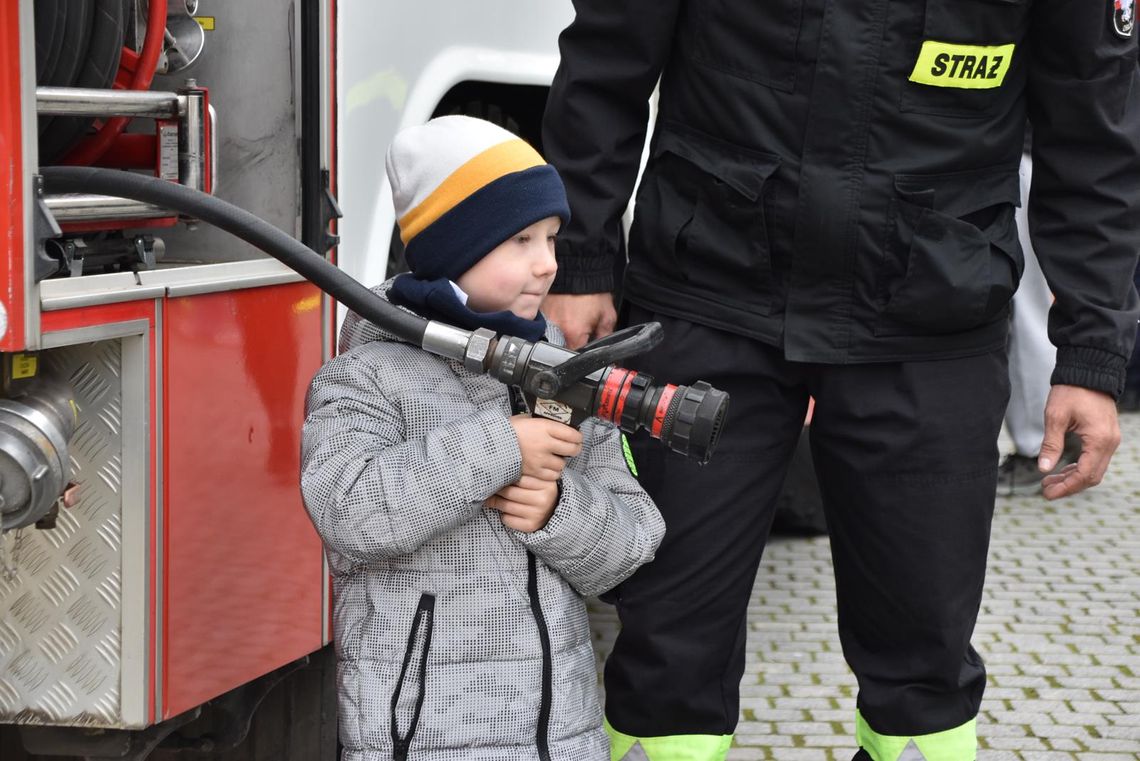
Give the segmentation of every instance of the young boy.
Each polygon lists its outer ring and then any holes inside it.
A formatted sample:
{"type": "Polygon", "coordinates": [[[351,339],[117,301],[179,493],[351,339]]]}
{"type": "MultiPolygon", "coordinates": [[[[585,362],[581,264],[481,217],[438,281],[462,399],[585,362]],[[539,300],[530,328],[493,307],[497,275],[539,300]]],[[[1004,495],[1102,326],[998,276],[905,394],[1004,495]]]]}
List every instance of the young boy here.
{"type": "MultiPolygon", "coordinates": [[[[340,734],[345,761],[493,759],[608,760],[586,609],[582,597],[609,590],[651,559],[664,533],[663,519],[624,463],[619,430],[592,418],[576,429],[521,413],[517,390],[404,342],[351,314],[341,333],[341,354],[319,370],[310,387],[303,436],[301,483],[305,504],[326,548],[334,579],[340,734]]],[[[426,317],[470,329],[481,327],[532,339],[562,340],[538,311],[556,273],[553,238],[570,213],[557,172],[523,141],[486,121],[453,115],[398,133],[387,155],[387,168],[410,271],[376,289],[391,301],[426,317]]]]}

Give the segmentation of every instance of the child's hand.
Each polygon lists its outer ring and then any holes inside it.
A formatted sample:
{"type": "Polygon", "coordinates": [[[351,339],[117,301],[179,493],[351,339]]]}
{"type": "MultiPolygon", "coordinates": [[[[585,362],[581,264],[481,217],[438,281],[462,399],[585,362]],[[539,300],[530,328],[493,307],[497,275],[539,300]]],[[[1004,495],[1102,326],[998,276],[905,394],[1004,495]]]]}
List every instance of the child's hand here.
{"type": "Polygon", "coordinates": [[[547,419],[531,417],[527,415],[515,415],[509,421],[515,431],[522,456],[522,475],[553,482],[559,478],[564,467],[566,459],[575,456],[581,451],[582,435],[578,430],[564,424],[547,419]]]}
{"type": "Polygon", "coordinates": [[[505,487],[485,501],[485,506],[500,511],[503,524],[509,528],[526,533],[537,531],[545,526],[553,512],[557,502],[558,492],[557,482],[525,475],[515,484],[505,487]]]}

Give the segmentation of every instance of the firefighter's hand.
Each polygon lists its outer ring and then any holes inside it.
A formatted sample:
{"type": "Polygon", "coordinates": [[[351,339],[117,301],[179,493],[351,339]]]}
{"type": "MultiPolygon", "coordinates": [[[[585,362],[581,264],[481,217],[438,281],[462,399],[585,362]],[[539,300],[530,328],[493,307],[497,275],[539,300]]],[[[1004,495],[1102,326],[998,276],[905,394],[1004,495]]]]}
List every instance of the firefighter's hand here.
{"type": "Polygon", "coordinates": [[[581,451],[582,435],[578,430],[569,426],[549,419],[533,418],[527,415],[516,415],[509,420],[516,434],[522,458],[522,475],[552,482],[557,481],[561,474],[567,458],[574,457],[581,451]]]}
{"type": "Polygon", "coordinates": [[[592,294],[548,294],[544,300],[541,308],[544,315],[561,329],[566,338],[568,348],[576,350],[580,348],[591,340],[601,338],[613,332],[617,318],[612,295],[608,293],[596,293],[592,294]]]}
{"type": "Polygon", "coordinates": [[[1060,472],[1043,477],[1043,495],[1051,500],[1077,493],[1101,482],[1121,438],[1115,402],[1110,396],[1104,393],[1076,386],[1054,385],[1049,394],[1045,411],[1045,434],[1038,462],[1039,470],[1047,473],[1055,467],[1063,450],[1064,433],[1074,431],[1081,439],[1081,453],[1077,462],[1066,466],[1060,472]]]}
{"type": "Polygon", "coordinates": [[[558,491],[557,482],[523,475],[516,484],[507,486],[485,501],[485,507],[500,511],[503,524],[509,528],[526,533],[531,533],[544,527],[552,514],[557,503],[558,491]]]}

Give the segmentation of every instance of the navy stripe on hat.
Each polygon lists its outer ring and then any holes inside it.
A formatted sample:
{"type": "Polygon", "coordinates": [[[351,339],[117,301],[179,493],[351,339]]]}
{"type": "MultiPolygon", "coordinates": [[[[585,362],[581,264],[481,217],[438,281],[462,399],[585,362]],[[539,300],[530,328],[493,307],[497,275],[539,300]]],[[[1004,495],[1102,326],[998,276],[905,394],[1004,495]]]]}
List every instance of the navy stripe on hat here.
{"type": "Polygon", "coordinates": [[[571,217],[563,184],[556,170],[547,164],[506,175],[480,188],[440,217],[408,243],[405,254],[409,266],[418,279],[433,280],[441,277],[456,280],[494,248],[532,224],[548,217],[557,216],[565,223],[571,217]]]}

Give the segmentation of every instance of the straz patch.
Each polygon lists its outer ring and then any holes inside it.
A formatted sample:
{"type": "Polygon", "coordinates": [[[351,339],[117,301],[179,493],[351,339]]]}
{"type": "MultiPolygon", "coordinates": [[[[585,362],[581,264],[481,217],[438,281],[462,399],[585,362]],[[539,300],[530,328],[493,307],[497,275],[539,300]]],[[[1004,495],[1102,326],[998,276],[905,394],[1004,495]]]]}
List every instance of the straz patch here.
{"type": "Polygon", "coordinates": [[[1113,3],[1113,24],[1116,32],[1119,36],[1126,37],[1131,37],[1133,32],[1134,22],[1135,3],[1134,0],[1111,0],[1113,3]]]}
{"type": "Polygon", "coordinates": [[[939,87],[966,89],[990,89],[999,87],[1007,74],[1016,45],[984,46],[964,45],[925,40],[909,80],[921,84],[939,87]]]}

